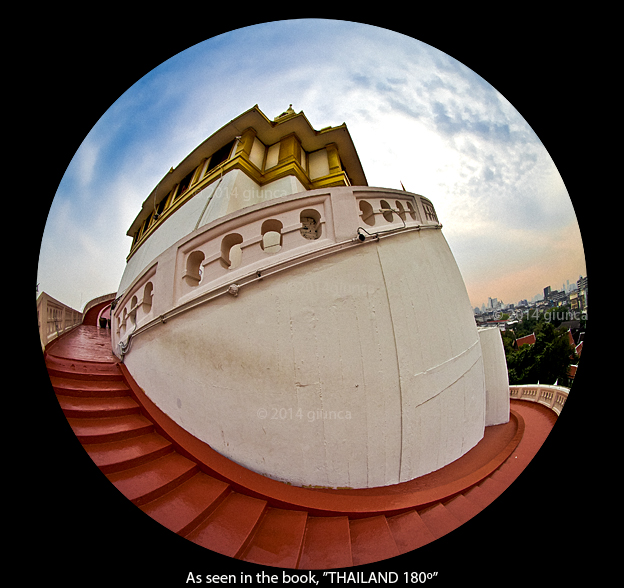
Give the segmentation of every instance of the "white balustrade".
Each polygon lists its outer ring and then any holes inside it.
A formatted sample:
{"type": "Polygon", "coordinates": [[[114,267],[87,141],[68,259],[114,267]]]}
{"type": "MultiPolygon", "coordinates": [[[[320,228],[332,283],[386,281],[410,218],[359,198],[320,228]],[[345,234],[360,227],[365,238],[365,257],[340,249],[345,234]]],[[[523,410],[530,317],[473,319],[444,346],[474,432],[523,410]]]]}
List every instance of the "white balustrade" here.
{"type": "Polygon", "coordinates": [[[535,402],[546,406],[559,415],[568,397],[569,389],[563,386],[545,385],[540,384],[530,385],[514,385],[510,386],[510,398],[513,399],[535,402]]]}
{"type": "Polygon", "coordinates": [[[42,292],[37,299],[37,309],[38,325],[41,345],[43,350],[51,342],[59,336],[82,323],[83,313],[68,306],[51,297],[47,293],[42,292]]]}

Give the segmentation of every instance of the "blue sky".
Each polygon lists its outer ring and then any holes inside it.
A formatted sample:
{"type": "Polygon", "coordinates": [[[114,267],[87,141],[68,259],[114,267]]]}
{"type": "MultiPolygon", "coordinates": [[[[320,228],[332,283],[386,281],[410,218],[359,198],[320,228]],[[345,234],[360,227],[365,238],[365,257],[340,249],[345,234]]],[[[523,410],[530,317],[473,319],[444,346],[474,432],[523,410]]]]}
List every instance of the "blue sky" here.
{"type": "Polygon", "coordinates": [[[112,104],[84,139],[68,166],[52,203],[42,240],[38,276],[39,289],[77,309],[94,297],[117,290],[131,242],[125,234],[145,198],[166,172],[221,126],[256,104],[271,119],[291,105],[296,112],[303,110],[315,129],[347,123],[370,185],[405,189],[427,196],[434,203],[445,234],[464,277],[473,306],[486,302],[489,296],[513,303],[536,294],[549,284],[555,289],[586,274],[580,231],[566,187],[546,148],[518,111],[484,79],[452,57],[416,39],[385,29],[351,22],[307,19],[266,23],[235,30],[201,42],[167,60],[139,80],[112,104]]]}

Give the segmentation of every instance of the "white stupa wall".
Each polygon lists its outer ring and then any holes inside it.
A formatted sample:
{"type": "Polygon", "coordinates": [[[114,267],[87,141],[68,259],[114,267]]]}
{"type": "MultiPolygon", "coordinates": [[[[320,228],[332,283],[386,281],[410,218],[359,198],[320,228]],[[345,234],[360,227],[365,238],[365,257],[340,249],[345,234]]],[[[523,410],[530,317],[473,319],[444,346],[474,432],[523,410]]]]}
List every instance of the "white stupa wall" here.
{"type": "MultiPolygon", "coordinates": [[[[259,473],[294,484],[360,488],[393,484],[424,475],[459,458],[482,438],[485,424],[485,380],[481,348],[465,286],[449,248],[439,228],[399,234],[307,262],[242,289],[237,297],[220,297],[148,330],[132,340],[131,349],[124,360],[137,382],[160,408],[185,429],[231,459],[259,473]]],[[[340,231],[353,236],[360,221],[348,189],[331,201],[332,215],[354,216],[348,223],[335,220],[323,230],[340,241],[340,231]]],[[[159,257],[153,281],[156,294],[165,289],[175,263],[175,248],[159,257]]]]}
{"type": "Polygon", "coordinates": [[[478,328],[484,364],[486,393],[486,426],[502,424],[508,422],[509,418],[510,404],[508,373],[504,348],[499,329],[496,327],[478,328]]]}

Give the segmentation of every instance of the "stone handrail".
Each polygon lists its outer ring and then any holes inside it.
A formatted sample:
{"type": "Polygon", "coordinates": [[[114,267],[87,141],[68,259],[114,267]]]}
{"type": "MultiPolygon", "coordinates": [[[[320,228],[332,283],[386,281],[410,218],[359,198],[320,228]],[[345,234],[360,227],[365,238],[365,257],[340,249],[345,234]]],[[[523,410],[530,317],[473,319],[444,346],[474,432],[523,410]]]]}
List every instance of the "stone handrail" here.
{"type": "Polygon", "coordinates": [[[38,325],[41,345],[43,350],[54,339],[78,325],[82,323],[83,313],[68,306],[51,297],[47,293],[42,292],[37,299],[37,309],[38,325]]]}
{"type": "Polygon", "coordinates": [[[569,388],[561,386],[536,384],[526,384],[524,385],[513,385],[509,386],[511,399],[521,400],[535,402],[543,405],[551,409],[559,416],[569,394],[569,388]]]}

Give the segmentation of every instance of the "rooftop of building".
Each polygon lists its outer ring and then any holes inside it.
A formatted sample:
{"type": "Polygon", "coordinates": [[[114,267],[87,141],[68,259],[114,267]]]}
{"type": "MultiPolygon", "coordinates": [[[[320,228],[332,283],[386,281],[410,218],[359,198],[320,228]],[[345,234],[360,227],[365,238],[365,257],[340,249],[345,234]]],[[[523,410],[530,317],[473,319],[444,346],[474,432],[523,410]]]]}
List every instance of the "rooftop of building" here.
{"type": "MultiPolygon", "coordinates": [[[[352,185],[364,186],[368,185],[359,157],[345,123],[335,126],[328,126],[316,131],[303,112],[295,113],[291,105],[286,111],[271,120],[259,109],[258,104],[254,106],[230,121],[212,134],[189,154],[176,166],[169,170],[145,200],[140,211],[127,231],[128,236],[134,236],[146,220],[157,210],[159,205],[175,187],[180,185],[189,175],[197,171],[202,163],[225,147],[229,146],[236,151],[230,158],[229,169],[237,165],[236,159],[242,157],[246,159],[245,164],[250,165],[243,145],[239,150],[240,141],[246,131],[253,130],[253,135],[267,147],[273,145],[286,136],[295,135],[299,141],[302,149],[307,153],[313,152],[332,144],[336,146],[342,167],[352,185]]],[[[214,179],[206,171],[204,177],[189,178],[187,189],[201,180],[202,185],[214,179]]],[[[214,173],[222,171],[219,166],[214,173]]]]}

